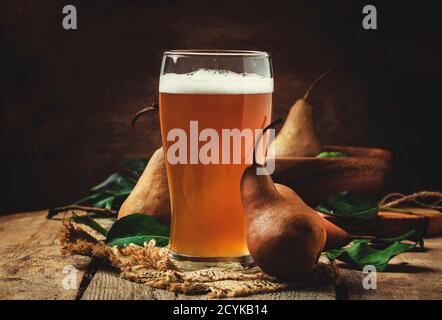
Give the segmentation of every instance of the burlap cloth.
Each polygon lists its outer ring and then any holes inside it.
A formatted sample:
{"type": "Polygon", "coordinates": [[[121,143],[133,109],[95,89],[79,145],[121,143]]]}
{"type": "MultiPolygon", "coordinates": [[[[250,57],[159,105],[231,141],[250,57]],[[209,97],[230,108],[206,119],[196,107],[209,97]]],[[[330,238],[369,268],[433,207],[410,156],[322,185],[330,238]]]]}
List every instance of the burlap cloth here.
{"type": "Polygon", "coordinates": [[[260,293],[266,293],[298,288],[329,286],[337,283],[340,279],[337,267],[328,261],[320,262],[311,276],[303,280],[290,283],[280,282],[264,273],[257,267],[252,267],[247,270],[237,271],[218,267],[214,267],[195,271],[181,271],[169,257],[169,249],[156,247],[153,241],[142,246],[131,245],[121,248],[107,246],[104,242],[104,237],[87,226],[68,220],[63,223],[61,238],[61,253],[67,255],[78,254],[103,259],[119,270],[122,278],[132,281],[145,284],[151,287],[186,294],[208,294],[209,297],[218,298],[245,296],[260,293]]]}

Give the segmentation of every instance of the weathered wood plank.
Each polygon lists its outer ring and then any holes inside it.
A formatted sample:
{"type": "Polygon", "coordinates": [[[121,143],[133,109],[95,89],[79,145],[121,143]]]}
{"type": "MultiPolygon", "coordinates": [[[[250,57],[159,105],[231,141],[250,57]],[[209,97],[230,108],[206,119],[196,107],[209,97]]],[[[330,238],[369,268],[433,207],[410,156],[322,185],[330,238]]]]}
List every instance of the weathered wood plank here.
{"type": "MultiPolygon", "coordinates": [[[[242,297],[232,298],[228,299],[235,300],[335,300],[335,291],[333,286],[329,287],[325,287],[311,288],[292,290],[262,294],[258,294],[242,297]]],[[[177,296],[177,300],[196,300],[209,299],[207,295],[197,296],[192,296],[179,294],[177,296]]]]}
{"type": "Polygon", "coordinates": [[[75,299],[78,289],[64,289],[62,282],[66,276],[63,272],[64,266],[73,265],[77,270],[77,288],[90,260],[89,258],[80,256],[64,257],[60,255],[60,248],[58,238],[61,225],[61,221],[45,219],[47,211],[38,211],[4,216],[0,217],[0,273],[0,299],[75,299]]]}
{"type": "MultiPolygon", "coordinates": [[[[132,282],[125,280],[119,277],[117,272],[103,268],[96,273],[90,284],[84,293],[82,299],[87,300],[130,300],[134,299],[139,300],[202,300],[209,299],[207,295],[189,295],[177,294],[164,290],[154,289],[146,285],[132,282]]],[[[303,289],[264,294],[260,294],[244,297],[235,298],[235,299],[268,300],[313,300],[317,299],[326,300],[331,300],[335,299],[335,293],[333,285],[328,287],[303,289]]]]}
{"type": "Polygon", "coordinates": [[[341,268],[341,272],[343,276],[348,293],[349,299],[380,299],[384,300],[391,299],[442,299],[442,238],[425,239],[425,251],[404,253],[394,258],[388,268],[386,272],[377,273],[377,289],[367,290],[363,288],[362,280],[366,275],[359,271],[344,269],[344,265],[338,264],[341,268]]]}
{"type": "MultiPolygon", "coordinates": [[[[63,268],[69,264],[77,268],[77,283],[78,285],[90,261],[89,258],[80,256],[64,257],[60,255],[58,237],[61,221],[45,219],[46,211],[41,211],[4,216],[0,218],[0,281],[0,299],[75,299],[78,290],[67,290],[62,287],[62,280],[67,275],[63,273],[63,268]]],[[[426,251],[420,252],[404,253],[393,259],[388,272],[378,273],[377,290],[365,290],[362,286],[362,279],[365,275],[361,272],[349,269],[344,264],[339,264],[345,283],[345,288],[350,299],[442,299],[442,237],[426,239],[426,251]]],[[[207,295],[197,296],[189,296],[162,290],[153,289],[145,285],[135,283],[119,278],[115,271],[100,268],[83,294],[84,299],[207,299],[207,295]]],[[[262,294],[236,299],[335,299],[334,287],[293,290],[268,294],[262,294]]]]}
{"type": "Polygon", "coordinates": [[[135,300],[133,299],[142,300],[175,300],[175,293],[163,290],[154,289],[146,285],[125,280],[119,277],[118,273],[107,268],[103,268],[95,273],[94,277],[85,291],[82,297],[83,300],[135,300]]]}

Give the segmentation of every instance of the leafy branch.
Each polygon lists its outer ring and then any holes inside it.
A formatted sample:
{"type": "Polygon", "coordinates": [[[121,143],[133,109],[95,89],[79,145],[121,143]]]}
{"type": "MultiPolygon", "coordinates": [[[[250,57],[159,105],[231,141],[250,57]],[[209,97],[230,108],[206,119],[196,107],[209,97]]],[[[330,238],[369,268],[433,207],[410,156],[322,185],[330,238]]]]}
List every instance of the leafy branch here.
{"type": "Polygon", "coordinates": [[[61,212],[72,210],[76,210],[101,214],[107,216],[116,216],[121,205],[135,186],[139,178],[143,172],[147,164],[147,160],[136,159],[138,160],[130,160],[123,163],[121,171],[112,174],[99,184],[91,188],[89,194],[83,198],[70,205],[53,208],[51,208],[48,212],[47,218],[51,218],[61,212]]]}

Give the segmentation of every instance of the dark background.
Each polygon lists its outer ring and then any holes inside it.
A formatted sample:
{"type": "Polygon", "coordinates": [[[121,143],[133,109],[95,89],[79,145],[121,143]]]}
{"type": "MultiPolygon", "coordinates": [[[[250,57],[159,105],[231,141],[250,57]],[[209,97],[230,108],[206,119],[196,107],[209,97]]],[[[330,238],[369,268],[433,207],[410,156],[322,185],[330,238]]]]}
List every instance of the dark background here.
{"type": "Polygon", "coordinates": [[[0,143],[2,171],[0,212],[11,212],[43,208],[53,204],[65,204],[84,196],[89,187],[115,171],[124,159],[147,157],[160,143],[158,115],[143,118],[134,129],[130,124],[131,115],[156,99],[162,52],[168,49],[189,48],[248,49],[264,50],[272,53],[275,78],[274,116],[284,116],[295,99],[301,96],[311,81],[326,70],[334,68],[338,73],[323,83],[312,95],[317,127],[324,143],[386,147],[395,153],[393,190],[407,192],[425,189],[441,189],[440,168],[441,161],[436,152],[441,147],[440,118],[441,53],[438,47],[441,40],[440,14],[436,1],[294,1],[288,2],[264,1],[105,1],[1,0],[0,5],[0,104],[0,143]],[[367,31],[362,28],[362,6],[375,3],[378,10],[378,31],[367,31]],[[74,4],[78,11],[78,30],[65,31],[62,27],[62,9],[65,4],[74,4]]]}

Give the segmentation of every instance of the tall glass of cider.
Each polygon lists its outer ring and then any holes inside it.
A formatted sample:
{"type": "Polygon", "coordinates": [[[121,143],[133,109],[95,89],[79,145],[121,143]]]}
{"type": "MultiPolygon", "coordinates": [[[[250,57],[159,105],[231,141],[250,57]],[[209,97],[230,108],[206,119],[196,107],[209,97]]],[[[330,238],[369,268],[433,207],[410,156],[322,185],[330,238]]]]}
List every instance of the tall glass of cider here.
{"type": "Polygon", "coordinates": [[[208,50],[172,50],[164,53],[161,70],[159,86],[159,103],[162,140],[164,150],[171,203],[171,225],[170,246],[171,256],[177,260],[200,262],[237,261],[241,262],[250,260],[246,241],[243,210],[240,193],[240,181],[245,168],[251,164],[251,157],[257,137],[256,133],[270,123],[271,118],[273,83],[271,62],[269,53],[258,51],[208,50]]]}

